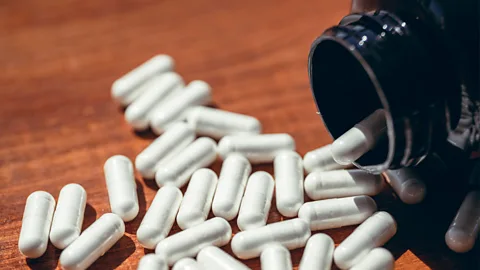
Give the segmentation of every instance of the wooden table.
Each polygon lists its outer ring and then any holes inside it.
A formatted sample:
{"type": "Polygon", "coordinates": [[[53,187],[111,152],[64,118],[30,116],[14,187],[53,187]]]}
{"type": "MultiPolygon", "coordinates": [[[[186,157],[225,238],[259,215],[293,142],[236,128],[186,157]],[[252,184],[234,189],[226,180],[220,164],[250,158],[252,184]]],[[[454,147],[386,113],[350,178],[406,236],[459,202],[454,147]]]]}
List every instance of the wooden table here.
{"type": "MultiPolygon", "coordinates": [[[[110,86],[114,80],[155,54],[168,53],[177,60],[177,70],[186,80],[203,79],[212,85],[214,102],[219,108],[255,116],[262,122],[265,133],[287,132],[294,136],[300,155],[331,141],[317,114],[309,88],[306,66],[310,43],[326,28],[334,24],[348,11],[349,1],[320,0],[294,1],[215,1],[211,0],[193,1],[182,0],[170,1],[147,0],[137,1],[89,1],[69,0],[59,1],[3,1],[0,5],[0,182],[1,186],[0,245],[0,269],[22,268],[51,269],[57,267],[60,252],[50,244],[45,255],[38,259],[26,259],[18,252],[17,243],[25,201],[30,192],[43,189],[57,197],[62,186],[72,182],[81,184],[87,190],[88,198],[84,229],[105,212],[110,212],[102,168],[105,161],[110,155],[121,154],[133,158],[155,138],[151,132],[134,133],[123,120],[123,111],[110,99],[110,86]]],[[[465,255],[457,255],[447,249],[442,238],[461,200],[450,189],[432,188],[426,203],[416,206],[404,206],[387,191],[376,198],[380,209],[391,211],[399,222],[399,233],[386,245],[396,256],[398,269],[471,269],[475,251],[465,255]]],[[[141,213],[135,220],[126,224],[126,235],[109,251],[91,266],[96,269],[133,269],[147,251],[138,244],[135,233],[157,190],[155,184],[137,177],[141,213]]],[[[336,244],[340,243],[355,227],[325,231],[334,238],[336,244]]],[[[273,205],[269,223],[283,219],[273,205]]],[[[303,250],[294,250],[292,254],[293,263],[297,267],[303,250]]],[[[259,269],[259,259],[245,262],[254,269],[259,269]]],[[[253,168],[272,172],[271,164],[253,168]]],[[[221,161],[212,166],[219,173],[221,161]]],[[[238,231],[236,224],[232,222],[234,233],[238,231]]],[[[173,233],[180,229],[175,224],[173,233]]]]}

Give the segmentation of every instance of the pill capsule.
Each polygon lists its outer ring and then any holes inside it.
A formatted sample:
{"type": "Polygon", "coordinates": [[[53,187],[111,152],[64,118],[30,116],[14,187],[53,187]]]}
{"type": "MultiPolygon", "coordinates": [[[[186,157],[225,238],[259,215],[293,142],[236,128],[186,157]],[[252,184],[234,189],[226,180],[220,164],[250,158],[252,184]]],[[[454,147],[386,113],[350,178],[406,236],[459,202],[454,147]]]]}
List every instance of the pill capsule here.
{"type": "Polygon", "coordinates": [[[356,197],[351,197],[335,199],[330,199],[305,203],[300,209],[298,215],[299,217],[309,223],[311,230],[322,230],[336,228],[353,225],[360,224],[375,213],[377,209],[376,204],[373,199],[367,196],[354,196],[356,197]]]}
{"type": "Polygon", "coordinates": [[[150,80],[145,87],[147,88],[141,95],[128,106],[125,112],[125,120],[136,130],[143,130],[147,128],[149,124],[149,115],[155,108],[168,106],[171,97],[177,96],[184,86],[183,80],[177,73],[171,72],[167,72],[150,80]]]}
{"type": "Polygon", "coordinates": [[[333,158],[331,151],[331,144],[324,146],[306,153],[303,159],[303,163],[305,170],[309,173],[317,170],[322,171],[345,169],[352,165],[342,165],[337,163],[333,158]]]}
{"type": "Polygon", "coordinates": [[[154,249],[158,242],[167,237],[172,227],[182,199],[182,194],[180,190],[173,186],[164,186],[158,190],[137,231],[137,239],[142,246],[149,249],[154,249]]]}
{"type": "Polygon", "coordinates": [[[216,174],[212,170],[203,168],[198,170],[193,174],[180,206],[177,217],[177,223],[182,230],[186,229],[204,222],[207,218],[210,211],[213,198],[217,184],[218,179],[216,174]]]}
{"type": "Polygon", "coordinates": [[[115,81],[112,86],[111,90],[112,98],[123,105],[128,105],[140,95],[142,94],[142,85],[155,76],[174,69],[174,61],[169,55],[157,55],[147,61],[115,81]]]}
{"type": "Polygon", "coordinates": [[[283,246],[278,244],[269,244],[262,252],[260,257],[261,265],[261,270],[269,270],[273,269],[278,270],[293,270],[292,266],[291,257],[289,250],[283,246]]]}
{"type": "Polygon", "coordinates": [[[53,219],[50,235],[50,240],[54,246],[60,249],[64,249],[80,235],[83,221],[86,204],[87,194],[83,187],[77,184],[68,184],[61,189],[53,219]]]}
{"type": "Polygon", "coordinates": [[[385,112],[383,109],[379,109],[364,119],[342,135],[333,142],[331,148],[331,153],[335,161],[340,164],[345,165],[350,164],[372,149],[380,138],[387,132],[386,123],[385,112]]]}
{"type": "Polygon", "coordinates": [[[299,267],[299,270],[330,270],[331,268],[334,248],[334,242],[331,237],[327,235],[322,233],[318,233],[309,238],[308,240],[301,259],[299,267]]]}
{"type": "Polygon", "coordinates": [[[372,249],[383,245],[394,236],[397,230],[397,226],[395,221],[391,215],[387,212],[379,211],[373,215],[355,229],[334,251],[334,260],[336,265],[341,269],[347,269],[360,262],[372,249]]]}
{"type": "Polygon", "coordinates": [[[221,157],[224,159],[231,153],[238,153],[246,156],[249,161],[253,164],[273,162],[276,155],[283,150],[295,150],[295,143],[292,137],[287,134],[272,134],[250,135],[245,134],[243,135],[231,135],[223,137],[220,141],[218,147],[218,151],[221,157]]]}
{"type": "Polygon", "coordinates": [[[175,122],[184,120],[186,116],[186,112],[189,107],[208,104],[211,100],[211,87],[206,82],[197,80],[191,82],[180,92],[174,97],[168,101],[168,106],[159,106],[152,111],[149,117],[151,126],[154,132],[158,134],[162,133],[170,125],[175,122]]]}
{"type": "Polygon", "coordinates": [[[251,171],[251,165],[245,157],[239,154],[230,154],[223,162],[216,191],[212,205],[212,211],[215,216],[221,217],[227,220],[232,220],[237,216],[243,195],[244,195],[245,188],[248,177],[251,171]]]}
{"type": "Polygon", "coordinates": [[[159,242],[156,248],[156,253],[165,257],[169,265],[173,265],[177,260],[187,257],[194,257],[203,248],[210,245],[219,246],[224,246],[230,241],[232,233],[230,225],[225,219],[215,217],[195,226],[182,231],[170,236],[159,242]]]}
{"type": "Polygon", "coordinates": [[[168,266],[165,260],[165,259],[160,256],[150,253],[152,254],[147,254],[140,259],[137,270],[168,270],[168,266]]]}
{"type": "Polygon", "coordinates": [[[480,191],[470,191],[467,195],[461,205],[445,236],[446,243],[451,250],[460,253],[466,252],[472,249],[479,233],[480,215],[480,191]]]}
{"type": "Polygon", "coordinates": [[[384,172],[385,179],[403,202],[409,204],[413,204],[420,203],[424,199],[426,192],[426,187],[420,176],[416,173],[414,169],[410,168],[403,168],[396,170],[388,170],[384,172]]]}
{"type": "Polygon", "coordinates": [[[302,247],[304,247],[311,234],[308,223],[300,219],[297,218],[269,224],[265,226],[250,230],[239,232],[233,237],[231,245],[233,253],[240,259],[248,259],[258,257],[265,247],[275,242],[284,246],[290,250],[302,247]]]}
{"type": "Polygon", "coordinates": [[[251,270],[249,268],[239,261],[221,249],[217,247],[213,246],[207,246],[200,251],[197,256],[197,260],[204,268],[209,269],[235,270],[251,270]]]}
{"type": "Polygon", "coordinates": [[[103,215],[91,225],[73,242],[62,252],[59,259],[62,269],[69,270],[86,269],[95,261],[111,248],[124,235],[125,229],[124,222],[118,215],[111,213],[107,213],[103,215]]]}
{"type": "Polygon", "coordinates": [[[274,181],[271,175],[266,172],[260,171],[254,173],[249,177],[244,196],[242,200],[237,220],[237,223],[240,230],[248,230],[264,226],[266,224],[272,200],[274,188],[274,181]]]}
{"type": "Polygon", "coordinates": [[[44,191],[36,191],[29,195],[26,202],[18,244],[20,252],[25,256],[29,258],[37,258],[43,255],[47,249],[49,233],[55,206],[55,200],[50,194],[44,191]]]}
{"type": "Polygon", "coordinates": [[[393,270],[394,268],[394,257],[389,251],[384,248],[374,248],[357,264],[353,266],[350,270],[393,270]]]}
{"type": "Polygon", "coordinates": [[[197,134],[214,138],[219,139],[224,136],[235,134],[259,134],[261,131],[261,123],[255,118],[250,116],[202,106],[197,106],[189,109],[186,113],[187,122],[194,128],[197,134]]]}
{"type": "Polygon", "coordinates": [[[162,162],[165,162],[176,155],[195,139],[195,134],[192,128],[185,123],[179,122],[171,125],[166,131],[166,132],[156,139],[136,157],[135,162],[136,168],[144,178],[154,178],[156,172],[162,162]]]}
{"type": "Polygon", "coordinates": [[[209,165],[215,161],[216,157],[216,143],[211,138],[201,137],[196,140],[169,160],[162,164],[161,168],[158,169],[155,175],[156,182],[159,187],[161,187],[167,184],[172,184],[178,187],[184,186],[188,181],[190,177],[197,169],[209,166],[209,165]]]}
{"type": "Polygon", "coordinates": [[[176,262],[173,267],[172,270],[203,270],[204,268],[202,265],[195,260],[191,258],[183,258],[176,262]]]}
{"type": "Polygon", "coordinates": [[[315,171],[307,175],[304,183],[306,194],[313,200],[321,200],[325,199],[347,197],[359,195],[365,195],[374,196],[381,192],[384,186],[384,181],[382,175],[374,175],[362,170],[355,169],[354,170],[319,171],[315,171]]]}
{"type": "Polygon", "coordinates": [[[274,158],[274,163],[276,202],[277,210],[284,216],[289,217],[293,217],[297,215],[299,209],[302,205],[304,201],[303,178],[302,159],[295,151],[282,151],[274,158]]]}
{"type": "Polygon", "coordinates": [[[139,211],[139,207],[134,174],[133,164],[127,157],[120,155],[116,155],[111,157],[105,162],[104,171],[109,199],[111,209],[112,213],[116,214],[122,218],[126,222],[134,219],[137,215],[139,211]]]}

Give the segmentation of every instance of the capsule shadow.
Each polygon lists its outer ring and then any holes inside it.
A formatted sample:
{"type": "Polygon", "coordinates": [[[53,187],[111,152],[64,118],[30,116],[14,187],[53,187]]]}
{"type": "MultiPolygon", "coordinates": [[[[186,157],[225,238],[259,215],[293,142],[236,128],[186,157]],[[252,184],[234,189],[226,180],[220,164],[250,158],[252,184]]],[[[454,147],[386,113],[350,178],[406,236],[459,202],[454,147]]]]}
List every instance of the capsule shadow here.
{"type": "Polygon", "coordinates": [[[95,209],[88,203],[87,202],[85,209],[83,224],[82,228],[82,232],[92,224],[97,218],[97,213],[95,209]]]}
{"type": "Polygon", "coordinates": [[[137,188],[137,192],[139,207],[139,212],[137,216],[131,221],[125,223],[125,230],[127,233],[136,234],[136,232],[146,212],[146,202],[144,190],[143,186],[139,180],[135,179],[136,184],[137,188]]]}
{"type": "Polygon", "coordinates": [[[144,139],[154,139],[158,137],[158,135],[156,135],[150,127],[148,129],[142,130],[140,131],[132,129],[132,131],[136,136],[141,138],[144,139]]]}
{"type": "Polygon", "coordinates": [[[88,269],[106,269],[104,270],[116,269],[120,265],[130,256],[135,252],[135,245],[134,241],[130,238],[128,236],[124,235],[114,246],[95,262],[88,269]]]}
{"type": "Polygon", "coordinates": [[[27,258],[25,260],[28,267],[28,268],[37,270],[38,269],[56,269],[60,255],[62,251],[63,250],[56,249],[49,241],[46,252],[40,257],[35,259],[27,258]]]}

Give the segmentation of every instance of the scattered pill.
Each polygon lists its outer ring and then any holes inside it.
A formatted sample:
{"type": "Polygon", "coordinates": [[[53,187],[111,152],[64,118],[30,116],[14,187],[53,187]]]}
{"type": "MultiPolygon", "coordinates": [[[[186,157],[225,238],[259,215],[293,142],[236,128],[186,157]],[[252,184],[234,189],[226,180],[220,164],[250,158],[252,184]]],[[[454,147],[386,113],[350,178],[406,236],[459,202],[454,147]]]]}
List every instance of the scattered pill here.
{"type": "Polygon", "coordinates": [[[137,270],[168,270],[168,266],[164,258],[155,254],[149,253],[151,254],[147,254],[140,259],[137,270]]]}
{"type": "Polygon", "coordinates": [[[112,213],[116,214],[122,218],[126,222],[133,220],[137,215],[139,211],[138,196],[137,197],[136,185],[134,175],[133,163],[127,157],[120,155],[116,155],[111,157],[105,162],[104,171],[109,199],[112,213]]]}
{"type": "Polygon", "coordinates": [[[282,151],[275,157],[274,162],[276,206],[282,216],[291,217],[297,216],[298,211],[304,202],[303,176],[302,161],[301,157],[295,151],[282,151]]]}
{"type": "Polygon", "coordinates": [[[149,114],[158,107],[165,107],[169,106],[170,98],[177,96],[184,86],[183,80],[177,73],[169,72],[151,79],[151,81],[147,82],[148,88],[134,101],[127,108],[125,112],[125,120],[136,130],[143,130],[149,127],[149,114]]]}
{"type": "Polygon", "coordinates": [[[350,164],[372,149],[380,138],[386,131],[386,122],[385,111],[382,109],[378,109],[335,140],[332,144],[331,149],[331,153],[335,161],[340,164],[345,165],[350,164]]]}
{"type": "Polygon", "coordinates": [[[373,215],[360,225],[334,250],[334,260],[336,265],[341,269],[347,269],[360,262],[372,249],[383,245],[394,236],[397,230],[397,226],[395,220],[388,212],[380,211],[373,215]]]}
{"type": "Polygon", "coordinates": [[[304,247],[311,234],[308,223],[300,219],[297,218],[269,224],[265,226],[250,230],[240,232],[235,235],[232,240],[231,245],[233,253],[240,259],[248,259],[258,257],[267,245],[277,242],[290,250],[302,247],[304,247]]]}
{"type": "Polygon", "coordinates": [[[237,216],[243,195],[244,195],[245,188],[248,177],[251,171],[251,166],[248,160],[243,156],[239,154],[230,154],[223,162],[216,191],[212,205],[212,211],[215,216],[221,217],[227,220],[232,220],[237,216]]]}
{"type": "Polygon", "coordinates": [[[242,135],[231,135],[223,137],[220,141],[218,147],[218,151],[221,157],[224,159],[231,153],[239,153],[245,155],[249,161],[253,164],[272,162],[278,153],[283,150],[295,150],[295,143],[293,138],[288,134],[282,134],[278,134],[242,135]]]}
{"type": "Polygon", "coordinates": [[[214,138],[219,139],[226,135],[239,134],[259,134],[261,131],[261,123],[255,118],[250,116],[208,107],[197,106],[189,109],[186,113],[187,122],[194,128],[197,134],[214,138]]]}
{"type": "Polygon", "coordinates": [[[204,268],[209,269],[235,270],[251,270],[249,268],[239,261],[221,249],[215,246],[207,246],[200,251],[197,256],[197,260],[204,268]]]}
{"type": "Polygon", "coordinates": [[[77,184],[68,184],[61,189],[53,219],[50,235],[50,240],[54,246],[60,249],[64,249],[71,243],[78,238],[81,232],[86,204],[87,196],[86,192],[83,187],[77,184]]]}
{"type": "Polygon", "coordinates": [[[350,270],[394,270],[394,257],[389,251],[384,248],[379,248],[375,248],[370,251],[359,263],[353,266],[350,270]]]}
{"type": "Polygon", "coordinates": [[[283,246],[278,244],[270,244],[263,250],[260,257],[261,265],[261,270],[269,270],[273,269],[278,270],[293,270],[292,266],[291,257],[289,250],[283,246]]]}
{"type": "Polygon", "coordinates": [[[136,168],[144,178],[154,178],[156,172],[162,163],[167,161],[176,155],[195,139],[195,134],[192,128],[185,123],[179,122],[171,125],[166,131],[166,132],[156,139],[136,157],[135,162],[136,168]]]}
{"type": "Polygon", "coordinates": [[[415,204],[420,203],[424,199],[426,192],[426,187],[420,176],[415,172],[415,169],[409,168],[403,168],[396,170],[388,170],[384,172],[385,179],[403,202],[409,204],[415,204]]]}
{"type": "Polygon", "coordinates": [[[21,229],[18,244],[19,249],[22,254],[28,258],[37,258],[43,255],[47,249],[49,233],[55,206],[55,200],[52,195],[44,191],[37,191],[30,194],[27,199],[23,216],[21,229]]]}
{"type": "Polygon", "coordinates": [[[201,265],[195,260],[191,258],[182,258],[175,263],[172,269],[173,270],[202,270],[204,269],[202,265],[201,265]]]}
{"type": "Polygon", "coordinates": [[[174,97],[168,101],[168,106],[160,106],[153,110],[150,115],[150,124],[154,132],[159,134],[164,132],[165,129],[174,122],[184,120],[186,116],[186,112],[189,107],[208,104],[211,100],[211,87],[206,82],[197,80],[191,82],[181,91],[174,97]]]}
{"type": "Polygon", "coordinates": [[[347,197],[359,195],[365,195],[374,196],[381,192],[384,187],[384,181],[382,175],[375,175],[359,169],[353,170],[318,171],[315,171],[306,176],[304,184],[307,195],[313,200],[321,200],[325,199],[347,197]]]}
{"type": "Polygon", "coordinates": [[[142,85],[155,76],[174,69],[174,61],[169,55],[157,55],[147,61],[115,81],[112,86],[111,91],[112,97],[118,102],[123,105],[127,105],[134,101],[138,96],[142,94],[142,85]]]}
{"type": "Polygon", "coordinates": [[[124,235],[125,229],[124,222],[118,215],[111,213],[107,213],[103,215],[91,225],[73,242],[62,252],[59,259],[62,269],[69,270],[86,269],[95,261],[111,248],[124,235]]]}
{"type": "Polygon", "coordinates": [[[466,252],[472,249],[475,243],[479,233],[480,215],[480,191],[470,191],[465,198],[460,207],[445,236],[446,243],[451,250],[460,253],[466,252]]]}
{"type": "Polygon", "coordinates": [[[354,196],[356,197],[351,197],[335,199],[330,199],[305,203],[299,210],[298,217],[310,224],[311,231],[330,229],[359,224],[361,223],[371,216],[376,212],[377,208],[376,204],[373,199],[367,196],[354,196]]]}
{"type": "Polygon", "coordinates": [[[173,265],[177,261],[186,257],[194,257],[203,248],[210,245],[219,246],[224,246],[230,241],[232,234],[232,230],[229,223],[225,219],[216,217],[195,226],[179,232],[160,241],[156,247],[156,253],[165,257],[169,265],[173,265]]]}
{"type": "Polygon", "coordinates": [[[237,223],[240,230],[248,230],[264,226],[266,224],[272,200],[274,188],[274,181],[271,175],[266,172],[260,171],[254,173],[249,177],[244,196],[242,200],[237,220],[237,223]]]}
{"type": "Polygon", "coordinates": [[[167,184],[172,184],[180,188],[186,184],[193,173],[198,169],[209,166],[216,158],[216,142],[209,138],[205,137],[200,137],[181,151],[178,154],[167,161],[158,169],[155,175],[156,182],[159,187],[161,187],[167,184]]]}
{"type": "Polygon", "coordinates": [[[322,233],[318,233],[310,237],[305,247],[299,266],[299,270],[330,270],[331,268],[334,248],[334,242],[331,237],[327,235],[322,233]]]}
{"type": "Polygon", "coordinates": [[[162,240],[167,237],[172,227],[182,199],[182,192],[177,188],[173,186],[164,186],[158,190],[151,205],[145,215],[137,231],[137,239],[142,246],[149,249],[154,249],[157,244],[162,240]]]}
{"type": "Polygon", "coordinates": [[[216,173],[209,169],[203,168],[196,171],[192,176],[179,209],[177,217],[177,223],[182,230],[186,229],[204,222],[207,218],[210,211],[213,198],[217,184],[218,179],[216,173]]]}
{"type": "Polygon", "coordinates": [[[331,145],[324,146],[306,153],[303,159],[303,163],[305,170],[309,173],[317,170],[322,171],[345,169],[351,165],[342,165],[337,163],[333,158],[331,151],[331,145]]]}

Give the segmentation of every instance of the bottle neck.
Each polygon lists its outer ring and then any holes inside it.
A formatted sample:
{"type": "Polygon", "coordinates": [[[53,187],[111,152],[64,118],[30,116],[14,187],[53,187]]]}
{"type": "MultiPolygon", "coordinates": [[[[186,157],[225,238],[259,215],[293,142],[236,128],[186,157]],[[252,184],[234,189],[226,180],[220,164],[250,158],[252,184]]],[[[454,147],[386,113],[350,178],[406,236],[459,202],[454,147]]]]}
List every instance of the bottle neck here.
{"type": "Polygon", "coordinates": [[[390,169],[415,165],[422,161],[435,145],[444,141],[453,124],[457,122],[460,100],[460,91],[452,91],[455,87],[455,82],[449,80],[448,71],[438,59],[438,53],[418,35],[418,22],[409,23],[386,11],[376,11],[363,14],[353,14],[345,17],[339,25],[326,30],[313,44],[309,57],[309,74],[312,90],[319,111],[328,130],[335,139],[376,110],[382,108],[386,111],[388,139],[379,141],[375,147],[356,162],[356,166],[375,173],[390,169]]]}

